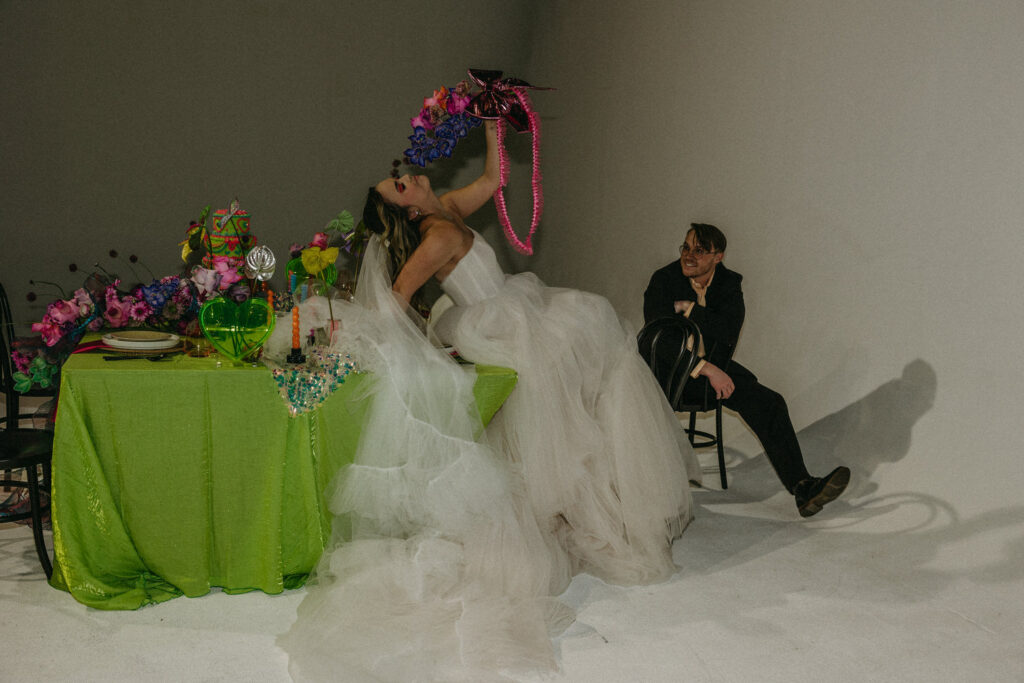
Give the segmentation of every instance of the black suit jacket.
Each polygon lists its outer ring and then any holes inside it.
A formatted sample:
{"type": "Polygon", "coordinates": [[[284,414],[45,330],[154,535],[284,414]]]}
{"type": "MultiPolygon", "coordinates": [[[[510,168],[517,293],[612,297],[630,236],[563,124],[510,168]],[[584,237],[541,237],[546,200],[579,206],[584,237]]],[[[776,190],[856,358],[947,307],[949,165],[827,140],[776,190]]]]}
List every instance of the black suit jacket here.
{"type": "MultiPolygon", "coordinates": [[[[741,285],[742,275],[718,263],[711,282],[707,290],[705,306],[695,305],[689,317],[698,326],[702,333],[707,360],[725,371],[734,351],[745,316],[745,308],[741,285]]],[[[681,300],[697,301],[697,295],[683,271],[678,259],[655,271],[644,294],[644,315],[645,323],[660,317],[672,316],[685,317],[682,313],[675,313],[674,302],[681,300]]]]}

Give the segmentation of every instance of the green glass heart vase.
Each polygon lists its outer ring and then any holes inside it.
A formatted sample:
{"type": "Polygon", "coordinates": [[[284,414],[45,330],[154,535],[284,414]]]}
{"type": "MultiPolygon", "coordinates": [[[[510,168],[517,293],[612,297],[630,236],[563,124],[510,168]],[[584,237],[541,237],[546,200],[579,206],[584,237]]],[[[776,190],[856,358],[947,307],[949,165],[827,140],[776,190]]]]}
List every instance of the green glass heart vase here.
{"type": "Polygon", "coordinates": [[[237,363],[261,347],[271,335],[274,327],[275,317],[271,308],[265,299],[252,297],[241,303],[236,303],[228,299],[220,297],[206,302],[199,311],[199,321],[202,332],[216,350],[226,357],[237,363]]]}

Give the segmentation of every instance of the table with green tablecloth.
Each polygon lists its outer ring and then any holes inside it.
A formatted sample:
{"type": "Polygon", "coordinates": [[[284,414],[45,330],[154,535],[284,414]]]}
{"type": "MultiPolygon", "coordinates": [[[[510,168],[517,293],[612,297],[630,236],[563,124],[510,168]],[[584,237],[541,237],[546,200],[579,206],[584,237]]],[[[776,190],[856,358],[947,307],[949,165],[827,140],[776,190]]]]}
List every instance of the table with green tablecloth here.
{"type": "MultiPolygon", "coordinates": [[[[63,367],[53,455],[52,503],[55,567],[51,585],[69,591],[79,602],[101,609],[131,609],[180,596],[200,596],[217,586],[230,593],[260,590],[271,594],[301,585],[318,561],[332,530],[324,494],[332,477],[354,457],[369,399],[364,397],[371,374],[354,373],[315,410],[292,417],[268,368],[179,355],[157,362],[140,359],[109,362],[95,353],[73,355],[63,367]]],[[[466,365],[466,371],[475,373],[474,397],[485,424],[515,387],[517,377],[512,369],[466,365]]]]}

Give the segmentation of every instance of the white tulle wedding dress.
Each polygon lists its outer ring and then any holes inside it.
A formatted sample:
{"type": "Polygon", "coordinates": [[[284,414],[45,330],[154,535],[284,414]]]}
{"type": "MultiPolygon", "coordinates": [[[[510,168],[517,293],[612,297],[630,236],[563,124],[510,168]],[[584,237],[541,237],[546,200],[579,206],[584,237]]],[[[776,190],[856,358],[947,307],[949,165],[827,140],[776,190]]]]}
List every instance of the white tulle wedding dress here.
{"type": "Polygon", "coordinates": [[[356,302],[341,311],[342,329],[333,342],[373,374],[371,406],[354,463],[338,474],[328,493],[336,532],[299,608],[297,622],[278,641],[288,654],[290,674],[299,681],[509,681],[526,674],[558,669],[550,638],[572,622],[573,611],[556,599],[576,573],[587,572],[611,583],[632,584],[663,580],[672,574],[671,544],[692,517],[688,480],[700,480],[699,468],[678,423],[609,303],[600,296],[544,286],[533,274],[503,275],[487,242],[476,234],[473,245],[441,286],[455,302],[434,328],[470,360],[515,368],[520,383],[487,428],[483,431],[471,395],[475,376],[430,343],[390,290],[381,243],[372,238],[361,270],[356,302]]]}

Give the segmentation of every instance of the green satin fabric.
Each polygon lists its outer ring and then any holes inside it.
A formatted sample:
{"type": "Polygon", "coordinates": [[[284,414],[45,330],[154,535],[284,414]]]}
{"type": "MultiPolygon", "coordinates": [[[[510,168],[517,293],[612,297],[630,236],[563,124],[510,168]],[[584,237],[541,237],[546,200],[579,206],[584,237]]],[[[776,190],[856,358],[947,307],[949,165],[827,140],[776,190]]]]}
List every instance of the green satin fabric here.
{"type": "MultiPolygon", "coordinates": [[[[292,418],[268,369],[216,364],[216,359],[179,356],[157,363],[141,360],[107,362],[98,354],[74,354],[63,369],[53,457],[51,513],[55,552],[52,586],[69,591],[79,602],[98,609],[132,609],[184,595],[195,598],[217,586],[232,594],[258,589],[272,594],[302,585],[317,562],[331,533],[331,518],[323,494],[334,474],[353,459],[369,401],[363,397],[372,375],[353,375],[316,410],[292,418]]],[[[516,385],[516,372],[505,368],[477,366],[474,394],[483,422],[488,422],[516,385]]]]}

